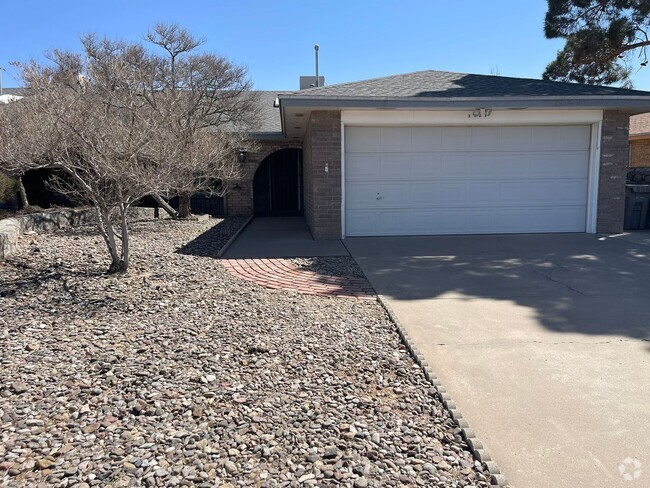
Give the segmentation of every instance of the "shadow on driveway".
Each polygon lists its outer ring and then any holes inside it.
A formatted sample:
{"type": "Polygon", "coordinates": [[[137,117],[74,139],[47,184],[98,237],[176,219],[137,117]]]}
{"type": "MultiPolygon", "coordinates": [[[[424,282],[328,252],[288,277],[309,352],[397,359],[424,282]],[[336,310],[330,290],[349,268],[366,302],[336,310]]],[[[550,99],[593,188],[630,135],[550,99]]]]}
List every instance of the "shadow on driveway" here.
{"type": "Polygon", "coordinates": [[[455,307],[463,307],[463,299],[480,298],[512,302],[533,310],[539,323],[553,331],[597,335],[619,335],[637,339],[650,339],[650,248],[641,241],[635,242],[621,238],[609,238],[583,234],[559,234],[553,235],[474,236],[383,238],[366,238],[346,239],[346,245],[378,292],[398,300],[457,299],[455,307]]]}

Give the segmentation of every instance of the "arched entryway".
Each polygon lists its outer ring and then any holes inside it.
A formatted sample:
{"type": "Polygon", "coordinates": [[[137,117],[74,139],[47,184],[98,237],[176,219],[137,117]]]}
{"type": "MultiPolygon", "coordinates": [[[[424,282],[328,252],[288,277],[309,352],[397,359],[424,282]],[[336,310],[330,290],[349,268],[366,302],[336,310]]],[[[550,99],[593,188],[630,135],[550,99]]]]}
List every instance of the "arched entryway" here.
{"type": "Polygon", "coordinates": [[[259,216],[290,216],[303,215],[302,149],[281,149],[266,157],[260,164],[255,174],[253,183],[254,197],[254,215],[259,216]]]}

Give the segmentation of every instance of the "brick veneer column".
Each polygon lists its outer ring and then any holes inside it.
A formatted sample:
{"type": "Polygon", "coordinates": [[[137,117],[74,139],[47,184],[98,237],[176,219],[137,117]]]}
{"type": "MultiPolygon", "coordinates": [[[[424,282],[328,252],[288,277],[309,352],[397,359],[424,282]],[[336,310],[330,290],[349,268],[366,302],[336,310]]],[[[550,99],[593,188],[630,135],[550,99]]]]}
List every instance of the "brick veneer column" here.
{"type": "Polygon", "coordinates": [[[341,122],[340,111],[316,111],[311,113],[309,124],[303,143],[305,194],[305,214],[307,222],[315,239],[339,239],[341,235],[341,122]]]}
{"type": "Polygon", "coordinates": [[[597,233],[618,233],[623,232],[625,199],[625,184],[629,153],[628,135],[629,131],[629,112],[620,110],[605,110],[603,115],[600,160],[600,167],[598,197],[597,226],[597,233]]]}

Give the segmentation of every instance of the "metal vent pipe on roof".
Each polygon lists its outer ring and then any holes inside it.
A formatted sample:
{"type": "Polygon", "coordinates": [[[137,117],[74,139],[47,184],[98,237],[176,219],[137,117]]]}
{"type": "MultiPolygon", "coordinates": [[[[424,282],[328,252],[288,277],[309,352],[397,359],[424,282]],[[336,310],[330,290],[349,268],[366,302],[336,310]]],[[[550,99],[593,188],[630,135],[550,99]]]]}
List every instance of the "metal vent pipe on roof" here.
{"type": "Polygon", "coordinates": [[[315,67],[316,83],[316,87],[319,87],[319,46],[317,43],[314,47],[315,53],[315,67]]]}

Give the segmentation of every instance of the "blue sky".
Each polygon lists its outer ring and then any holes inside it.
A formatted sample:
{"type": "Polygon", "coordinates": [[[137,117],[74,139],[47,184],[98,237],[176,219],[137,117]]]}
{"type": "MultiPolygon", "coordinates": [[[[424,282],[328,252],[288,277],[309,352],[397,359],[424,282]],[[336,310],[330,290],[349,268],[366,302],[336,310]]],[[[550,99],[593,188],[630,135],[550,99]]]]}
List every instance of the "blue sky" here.
{"type": "MultiPolygon", "coordinates": [[[[298,76],[314,73],[313,44],[321,44],[320,72],[329,84],[429,69],[488,74],[497,69],[501,75],[539,78],[562,44],[561,40],[545,40],[542,29],[546,0],[468,0],[456,2],[436,0],[420,1],[296,0],[205,0],[201,1],[139,0],[24,0],[20,2],[0,0],[3,21],[0,28],[0,65],[8,71],[3,74],[4,86],[18,86],[17,74],[8,61],[39,58],[45,50],[56,48],[78,49],[80,35],[89,32],[131,40],[141,40],[144,32],[157,21],[177,22],[207,40],[204,49],[218,53],[246,66],[257,89],[274,90],[298,89],[298,76]]],[[[650,67],[634,76],[635,88],[650,90],[650,67]]]]}

